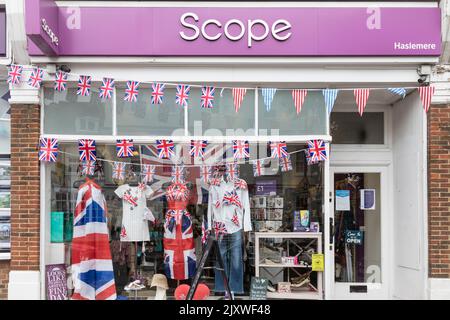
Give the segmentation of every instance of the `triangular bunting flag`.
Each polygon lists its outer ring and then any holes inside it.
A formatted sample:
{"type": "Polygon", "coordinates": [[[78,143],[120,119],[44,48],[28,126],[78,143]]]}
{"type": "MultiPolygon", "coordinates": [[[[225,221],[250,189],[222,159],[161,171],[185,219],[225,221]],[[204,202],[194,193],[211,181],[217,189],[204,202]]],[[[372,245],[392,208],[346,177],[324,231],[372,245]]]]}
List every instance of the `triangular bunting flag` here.
{"type": "Polygon", "coordinates": [[[296,89],[292,90],[292,95],[294,102],[295,108],[298,115],[301,111],[301,108],[304,102],[305,98],[307,94],[307,90],[299,89],[296,89]]]}
{"type": "Polygon", "coordinates": [[[394,94],[402,96],[402,98],[404,98],[406,94],[406,89],[404,88],[388,88],[387,90],[394,94]]]}
{"type": "Polygon", "coordinates": [[[262,88],[262,90],[261,90],[265,106],[266,106],[266,110],[269,112],[271,109],[272,102],[277,89],[275,88],[262,88]]]}
{"type": "Polygon", "coordinates": [[[426,86],[420,87],[418,89],[421,101],[422,101],[423,109],[424,107],[425,112],[428,112],[431,102],[432,96],[433,96],[435,91],[435,87],[431,85],[430,86],[426,86]]]}
{"type": "Polygon", "coordinates": [[[237,112],[238,112],[241,106],[243,100],[246,93],[247,89],[243,88],[233,88],[232,91],[233,101],[236,113],[237,112]]]}
{"type": "Polygon", "coordinates": [[[358,106],[358,111],[360,115],[361,116],[362,116],[369,96],[370,90],[368,89],[354,89],[354,94],[357,106],[358,106]]]}
{"type": "Polygon", "coordinates": [[[334,106],[334,104],[338,94],[339,89],[323,89],[322,92],[325,100],[325,104],[329,115],[331,113],[334,106]]]}

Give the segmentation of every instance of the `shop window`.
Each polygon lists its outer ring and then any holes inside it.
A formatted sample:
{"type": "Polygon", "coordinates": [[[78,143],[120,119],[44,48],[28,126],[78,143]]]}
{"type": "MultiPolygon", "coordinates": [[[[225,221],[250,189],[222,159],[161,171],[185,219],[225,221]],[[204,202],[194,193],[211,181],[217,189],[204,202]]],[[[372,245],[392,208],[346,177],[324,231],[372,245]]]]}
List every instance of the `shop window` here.
{"type": "MultiPolygon", "coordinates": [[[[225,230],[238,230],[232,235],[221,235],[221,250],[227,265],[235,265],[242,276],[230,281],[236,294],[249,295],[251,279],[255,274],[255,251],[254,232],[283,232],[288,238],[292,231],[311,231],[310,222],[323,232],[323,182],[324,164],[307,165],[304,152],[293,152],[306,149],[303,143],[289,143],[288,150],[291,154],[292,170],[285,172],[279,171],[279,162],[275,158],[265,164],[263,175],[255,177],[252,164],[244,161],[238,165],[239,176],[245,183],[236,185],[234,180],[219,177],[224,173],[222,166],[215,166],[213,179],[206,183],[202,180],[199,164],[190,158],[187,145],[177,145],[174,160],[160,160],[153,145],[136,145],[137,155],[128,159],[117,159],[115,144],[98,144],[95,175],[88,177],[96,182],[96,186],[89,184],[90,188],[101,189],[101,193],[95,192],[99,206],[80,204],[80,192],[87,180],[81,173],[76,143],[61,144],[57,163],[49,165],[51,191],[46,225],[51,226],[46,235],[51,254],[46,261],[46,265],[65,264],[69,280],[69,296],[74,293],[73,278],[77,279],[75,259],[88,259],[93,250],[99,250],[97,256],[108,257],[107,250],[112,254],[112,273],[107,275],[113,277],[118,297],[122,299],[135,299],[135,292],[125,290],[131,282],[137,279],[145,286],[138,291],[139,297],[153,299],[156,289],[150,287],[153,275],[158,273],[166,276],[171,290],[166,292],[170,297],[178,284],[187,283],[195,270],[195,260],[199,261],[202,251],[202,223],[208,221],[208,209],[228,212],[225,220],[225,230]],[[97,238],[98,242],[77,242],[78,232],[82,229],[74,229],[94,218],[104,225],[96,232],[107,232],[109,240],[101,245],[100,234],[97,238]],[[175,188],[171,176],[173,164],[182,160],[185,165],[184,179],[188,192],[175,188]],[[154,180],[139,190],[141,165],[156,165],[154,180]],[[113,161],[122,161],[128,164],[123,181],[112,178],[113,161]],[[224,202],[220,195],[222,191],[237,192],[243,212],[238,205],[224,202]],[[184,235],[186,251],[177,251],[172,240],[178,237],[178,223],[184,235]],[[170,263],[175,255],[181,258],[182,267],[170,263]],[[99,207],[107,208],[106,219],[101,218],[99,207]],[[127,194],[137,201],[137,206],[124,199],[127,194]],[[253,229],[243,238],[241,233],[243,229],[253,229]],[[153,222],[141,218],[150,216],[154,218],[153,222]],[[173,195],[180,195],[179,201],[173,199],[173,195]],[[100,193],[107,202],[103,205],[100,193]],[[233,221],[234,213],[239,217],[233,221]]],[[[317,287],[317,274],[310,273],[311,255],[315,251],[310,239],[304,239],[294,244],[270,239],[261,244],[261,264],[279,264],[276,275],[261,271],[260,275],[270,280],[270,286],[277,288],[280,282],[292,282],[292,291],[309,291],[317,287]],[[306,265],[292,270],[283,268],[286,258],[302,260],[306,265]]],[[[216,164],[220,161],[233,161],[231,147],[223,144],[211,144],[207,146],[205,163],[216,164]]],[[[219,276],[211,269],[206,269],[202,281],[212,290],[221,291],[219,276]]],[[[254,157],[268,157],[266,143],[251,147],[260,151],[254,157]]],[[[208,261],[209,266],[217,261],[208,261]]]]}
{"type": "MultiPolygon", "coordinates": [[[[158,105],[151,104],[151,87],[147,84],[141,84],[139,90],[139,94],[136,102],[130,102],[124,101],[123,96],[124,88],[117,89],[117,133],[120,135],[160,135],[185,136],[184,126],[184,107],[175,104],[175,89],[166,87],[164,91],[163,103],[158,105]]],[[[192,88],[189,98],[189,108],[198,107],[199,96],[192,88]]]]}
{"type": "Polygon", "coordinates": [[[260,89],[259,92],[258,105],[259,125],[260,135],[275,135],[279,133],[281,135],[327,135],[327,116],[325,104],[323,96],[320,91],[309,91],[301,108],[301,112],[297,114],[294,104],[291,90],[278,90],[275,95],[269,112],[267,109],[260,89]]]}
{"type": "Polygon", "coordinates": [[[384,144],[384,112],[365,112],[362,118],[357,112],[332,112],[330,118],[330,130],[334,144],[373,144],[377,145],[384,144]]]}
{"type": "Polygon", "coordinates": [[[195,88],[193,92],[192,108],[189,109],[189,131],[191,135],[198,136],[242,136],[255,135],[254,131],[255,123],[255,115],[254,104],[255,106],[254,90],[247,90],[238,113],[235,110],[231,89],[225,89],[221,95],[220,88],[216,88],[214,100],[214,108],[208,109],[200,107],[201,88],[195,88]]]}
{"type": "Polygon", "coordinates": [[[104,135],[112,135],[112,123],[113,105],[112,100],[103,101],[99,98],[97,89],[92,89],[90,96],[83,97],[76,94],[76,88],[69,88],[65,91],[61,92],[56,91],[52,88],[44,88],[44,133],[49,134],[70,134],[83,135],[87,134],[104,135]]]}

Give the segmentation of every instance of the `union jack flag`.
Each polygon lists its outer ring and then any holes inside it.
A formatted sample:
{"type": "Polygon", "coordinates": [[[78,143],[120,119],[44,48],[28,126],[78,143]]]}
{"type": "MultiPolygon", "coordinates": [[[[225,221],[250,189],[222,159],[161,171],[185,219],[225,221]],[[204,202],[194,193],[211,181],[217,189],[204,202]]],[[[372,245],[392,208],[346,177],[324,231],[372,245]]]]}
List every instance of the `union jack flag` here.
{"type": "Polygon", "coordinates": [[[91,76],[80,75],[78,82],[77,96],[78,95],[84,96],[88,96],[90,95],[91,87],[91,76]]]}
{"type": "Polygon", "coordinates": [[[205,151],[206,146],[207,148],[208,142],[207,140],[191,140],[190,151],[190,155],[195,158],[198,158],[203,159],[205,151]]]}
{"type": "Polygon", "coordinates": [[[216,88],[212,87],[204,86],[206,87],[202,87],[201,103],[201,107],[204,108],[211,108],[215,107],[213,105],[214,99],[215,89],[216,88]]]}
{"type": "Polygon", "coordinates": [[[76,206],[74,212],[72,250],[71,259],[72,263],[71,267],[72,271],[74,286],[74,292],[71,299],[82,300],[112,300],[116,299],[116,292],[113,267],[111,256],[109,241],[109,233],[107,223],[107,213],[106,202],[101,187],[88,178],[86,183],[80,186],[77,197],[76,206]]]}
{"type": "Polygon", "coordinates": [[[238,227],[240,226],[239,219],[238,215],[237,215],[236,211],[235,211],[231,219],[232,222],[238,227]]]}
{"type": "Polygon", "coordinates": [[[136,102],[137,100],[139,88],[139,84],[141,84],[137,81],[127,81],[126,86],[124,100],[130,102],[136,102]]]}
{"type": "Polygon", "coordinates": [[[58,140],[54,138],[40,138],[39,156],[39,160],[42,161],[52,162],[56,162],[58,153],[58,140]]]}
{"type": "Polygon", "coordinates": [[[322,140],[312,140],[308,141],[308,151],[312,162],[324,161],[327,159],[326,146],[324,141],[322,140]]]}
{"type": "Polygon", "coordinates": [[[61,92],[66,90],[67,88],[68,74],[62,71],[59,71],[55,73],[54,89],[57,91],[61,92]]]}
{"type": "Polygon", "coordinates": [[[96,145],[95,140],[84,139],[80,139],[79,142],[79,147],[80,161],[96,161],[96,145]]]}
{"type": "Polygon", "coordinates": [[[82,175],[86,175],[84,176],[90,175],[94,175],[96,166],[96,161],[83,161],[81,164],[82,169],[81,171],[82,175]]]}
{"type": "Polygon", "coordinates": [[[274,158],[283,158],[288,156],[287,147],[287,145],[285,141],[280,141],[282,142],[270,142],[271,153],[271,157],[274,158]]]}
{"type": "Polygon", "coordinates": [[[293,170],[290,156],[288,155],[287,157],[281,158],[280,157],[279,163],[281,170],[281,172],[287,172],[293,170]]]}
{"type": "Polygon", "coordinates": [[[133,197],[128,191],[123,195],[123,199],[128,202],[128,203],[134,207],[137,207],[138,205],[137,200],[138,202],[138,197],[133,197]]]}
{"type": "Polygon", "coordinates": [[[142,174],[142,182],[146,184],[153,181],[156,169],[156,166],[154,165],[143,164],[142,167],[141,176],[142,174]]]}
{"type": "Polygon", "coordinates": [[[190,86],[188,85],[177,85],[176,90],[176,99],[175,101],[178,105],[186,107],[188,106],[188,101],[190,90],[190,86]]]}
{"type": "Polygon", "coordinates": [[[112,96],[114,90],[115,84],[115,83],[114,79],[110,78],[103,78],[102,80],[102,84],[99,89],[99,97],[102,99],[110,99],[112,96]]]}
{"type": "Polygon", "coordinates": [[[123,180],[125,179],[126,163],[120,162],[113,162],[113,171],[112,178],[114,179],[123,180]]]}
{"type": "Polygon", "coordinates": [[[184,175],[184,166],[182,165],[174,165],[176,166],[172,166],[172,175],[171,173],[173,183],[183,183],[185,182],[184,175]]]}
{"type": "Polygon", "coordinates": [[[262,176],[264,172],[264,160],[255,160],[252,162],[253,168],[254,177],[262,176]]]}
{"type": "Polygon", "coordinates": [[[212,173],[212,167],[207,165],[202,165],[200,168],[201,179],[203,183],[208,184],[210,180],[212,173]]]}
{"type": "Polygon", "coordinates": [[[216,236],[219,236],[223,234],[227,234],[228,232],[226,227],[224,223],[222,222],[215,221],[213,225],[213,228],[216,236]]]}
{"type": "Polygon", "coordinates": [[[309,154],[309,151],[306,151],[305,153],[307,164],[308,166],[313,165],[319,162],[317,161],[313,161],[309,154]]]}
{"type": "Polygon", "coordinates": [[[33,68],[32,72],[28,80],[28,84],[31,86],[35,88],[40,88],[42,82],[44,77],[44,71],[41,69],[37,67],[36,67],[34,68],[33,68]]]}
{"type": "Polygon", "coordinates": [[[153,83],[152,85],[151,104],[162,104],[163,102],[164,92],[165,84],[159,83],[153,83]]]}
{"type": "Polygon", "coordinates": [[[239,168],[237,164],[236,163],[232,163],[230,164],[226,164],[226,176],[229,181],[231,181],[235,179],[236,178],[238,178],[239,174],[239,168]]]}
{"type": "Polygon", "coordinates": [[[19,84],[20,81],[22,76],[23,68],[23,67],[19,65],[11,64],[8,68],[8,75],[7,82],[10,84],[15,85],[19,84]]]}
{"type": "Polygon", "coordinates": [[[175,146],[172,140],[156,140],[156,147],[159,153],[158,156],[161,159],[170,159],[174,154],[174,146],[175,146]]]}
{"type": "Polygon", "coordinates": [[[121,158],[132,157],[135,149],[134,148],[133,140],[132,139],[128,140],[127,139],[124,139],[120,140],[116,140],[116,144],[117,156],[121,158]]]}
{"type": "Polygon", "coordinates": [[[247,188],[247,184],[245,180],[237,178],[237,179],[234,180],[234,187],[237,189],[246,190],[247,188]]]}
{"type": "Polygon", "coordinates": [[[207,227],[207,223],[205,217],[202,222],[201,231],[202,232],[201,237],[201,241],[203,245],[207,242],[210,232],[207,227]]]}
{"type": "Polygon", "coordinates": [[[233,205],[237,207],[242,208],[242,205],[236,191],[237,190],[233,190],[229,192],[225,192],[223,197],[222,204],[228,206],[233,205]]]}
{"type": "Polygon", "coordinates": [[[250,157],[249,152],[249,142],[246,140],[233,140],[233,151],[234,159],[243,159],[248,158],[250,157]]]}

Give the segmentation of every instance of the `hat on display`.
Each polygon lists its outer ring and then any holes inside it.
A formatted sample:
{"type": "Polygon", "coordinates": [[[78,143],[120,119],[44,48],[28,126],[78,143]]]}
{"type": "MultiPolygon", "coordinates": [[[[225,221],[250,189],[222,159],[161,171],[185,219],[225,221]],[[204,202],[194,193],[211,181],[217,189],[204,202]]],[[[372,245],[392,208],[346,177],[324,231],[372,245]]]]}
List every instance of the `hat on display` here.
{"type": "Polygon", "coordinates": [[[154,274],[153,279],[152,277],[151,287],[160,287],[167,290],[169,288],[166,276],[162,274],[154,274]]]}

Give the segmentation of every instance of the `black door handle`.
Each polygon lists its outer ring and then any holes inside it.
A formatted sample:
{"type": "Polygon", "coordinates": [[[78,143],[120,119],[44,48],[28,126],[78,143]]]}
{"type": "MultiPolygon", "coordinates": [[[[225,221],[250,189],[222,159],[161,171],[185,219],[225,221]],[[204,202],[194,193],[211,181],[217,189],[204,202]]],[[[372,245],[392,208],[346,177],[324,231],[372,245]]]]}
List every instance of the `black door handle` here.
{"type": "Polygon", "coordinates": [[[331,246],[334,242],[335,231],[334,228],[334,220],[333,218],[329,218],[329,231],[330,229],[329,243],[331,246]]]}

